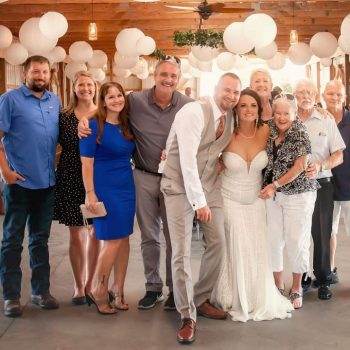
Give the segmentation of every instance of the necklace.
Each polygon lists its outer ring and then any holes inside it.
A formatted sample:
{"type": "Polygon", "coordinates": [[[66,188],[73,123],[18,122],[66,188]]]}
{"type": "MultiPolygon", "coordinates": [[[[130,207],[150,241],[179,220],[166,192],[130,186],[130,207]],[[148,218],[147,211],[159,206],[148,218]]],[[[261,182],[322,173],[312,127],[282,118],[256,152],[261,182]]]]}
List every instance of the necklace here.
{"type": "Polygon", "coordinates": [[[247,139],[253,139],[255,137],[257,129],[257,125],[255,125],[255,127],[253,135],[249,136],[245,135],[242,131],[239,130],[238,134],[239,132],[239,136],[240,135],[247,139]]]}

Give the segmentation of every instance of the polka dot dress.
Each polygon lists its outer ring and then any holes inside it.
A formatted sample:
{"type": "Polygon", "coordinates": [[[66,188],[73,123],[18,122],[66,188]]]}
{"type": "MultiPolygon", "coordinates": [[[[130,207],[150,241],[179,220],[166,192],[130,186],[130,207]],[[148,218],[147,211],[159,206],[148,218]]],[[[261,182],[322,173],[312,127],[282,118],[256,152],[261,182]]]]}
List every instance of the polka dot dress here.
{"type": "Polygon", "coordinates": [[[70,115],[60,113],[59,120],[59,142],[62,147],[62,152],[56,172],[56,189],[55,196],[54,219],[67,226],[83,226],[84,224],[79,205],[85,203],[85,191],[82,179],[82,174],[79,147],[79,140],[77,134],[77,129],[79,121],[73,111],[70,115]]]}

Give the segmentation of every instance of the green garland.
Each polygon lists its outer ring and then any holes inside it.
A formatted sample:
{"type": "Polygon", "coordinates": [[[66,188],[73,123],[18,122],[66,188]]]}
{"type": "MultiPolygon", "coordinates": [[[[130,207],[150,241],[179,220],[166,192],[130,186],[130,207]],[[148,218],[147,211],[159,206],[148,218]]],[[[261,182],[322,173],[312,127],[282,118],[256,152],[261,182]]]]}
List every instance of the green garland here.
{"type": "Polygon", "coordinates": [[[166,56],[163,50],[161,49],[156,48],[154,52],[148,56],[153,57],[154,57],[158,59],[160,59],[166,56]]]}
{"type": "Polygon", "coordinates": [[[216,32],[212,30],[208,29],[209,30],[203,29],[199,29],[194,32],[190,30],[185,32],[175,31],[173,35],[173,41],[175,45],[180,47],[187,46],[208,46],[213,48],[224,47],[223,40],[223,31],[216,32]]]}

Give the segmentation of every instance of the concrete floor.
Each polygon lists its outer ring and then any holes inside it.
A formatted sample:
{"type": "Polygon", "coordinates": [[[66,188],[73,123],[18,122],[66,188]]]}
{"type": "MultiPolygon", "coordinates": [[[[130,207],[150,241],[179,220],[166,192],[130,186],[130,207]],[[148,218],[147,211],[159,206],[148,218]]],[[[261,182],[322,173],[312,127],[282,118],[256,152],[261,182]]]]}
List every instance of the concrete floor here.
{"type": "MultiPolygon", "coordinates": [[[[137,309],[137,302],[144,293],[144,285],[143,268],[140,251],[140,235],[137,226],[131,240],[131,253],[126,285],[126,296],[131,310],[112,316],[100,316],[93,307],[81,306],[74,306],[70,303],[72,292],[72,278],[68,254],[68,232],[65,227],[54,222],[50,242],[51,277],[52,293],[60,300],[60,309],[51,311],[43,310],[30,303],[28,252],[24,248],[23,259],[22,304],[25,304],[23,316],[16,319],[4,317],[2,311],[2,299],[0,309],[0,349],[27,349],[82,349],[86,350],[119,349],[125,350],[144,349],[179,349],[184,347],[176,343],[176,336],[179,319],[177,312],[166,312],[159,303],[154,309],[142,311],[137,309]]],[[[350,239],[344,235],[344,230],[341,226],[337,259],[341,282],[333,288],[333,298],[328,301],[320,301],[317,297],[317,290],[313,289],[304,296],[304,308],[294,312],[292,319],[242,323],[229,321],[218,321],[202,318],[198,318],[198,329],[196,342],[191,345],[191,349],[243,349],[267,349],[271,350],[292,349],[304,350],[319,349],[350,349],[350,239]]],[[[193,269],[195,278],[197,277],[201,252],[201,243],[193,240],[193,269]]],[[[164,260],[162,260],[162,271],[164,276],[164,260]]],[[[287,290],[291,282],[287,281],[287,290]]]]}

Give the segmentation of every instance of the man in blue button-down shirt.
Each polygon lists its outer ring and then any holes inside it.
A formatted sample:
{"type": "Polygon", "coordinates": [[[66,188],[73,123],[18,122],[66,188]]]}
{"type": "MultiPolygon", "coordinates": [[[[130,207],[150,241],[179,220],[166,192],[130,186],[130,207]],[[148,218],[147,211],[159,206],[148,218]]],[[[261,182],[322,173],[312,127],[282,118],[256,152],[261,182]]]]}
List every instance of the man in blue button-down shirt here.
{"type": "Polygon", "coordinates": [[[24,74],[25,82],[20,88],[10,91],[0,97],[0,137],[3,141],[0,145],[0,168],[4,184],[3,194],[5,209],[0,264],[0,275],[3,288],[4,304],[4,315],[11,317],[21,316],[22,308],[20,303],[21,279],[22,275],[20,265],[25,226],[28,223],[30,264],[32,271],[31,285],[32,289],[32,302],[46,309],[56,309],[59,305],[56,299],[50,294],[49,287],[50,267],[49,263],[48,242],[53,212],[55,176],[54,171],[54,159],[58,136],[58,115],[60,107],[60,103],[57,96],[46,90],[50,79],[50,69],[49,62],[44,56],[31,56],[24,64],[24,74]]]}

